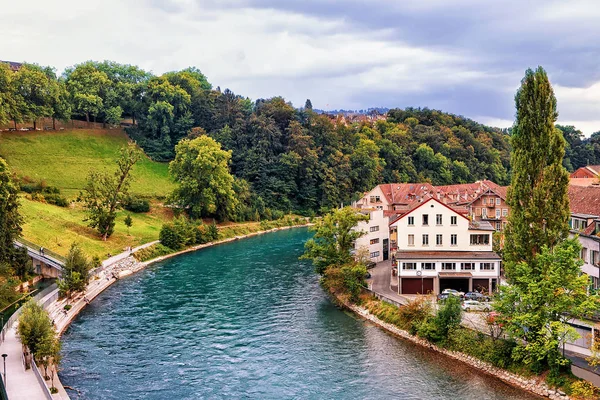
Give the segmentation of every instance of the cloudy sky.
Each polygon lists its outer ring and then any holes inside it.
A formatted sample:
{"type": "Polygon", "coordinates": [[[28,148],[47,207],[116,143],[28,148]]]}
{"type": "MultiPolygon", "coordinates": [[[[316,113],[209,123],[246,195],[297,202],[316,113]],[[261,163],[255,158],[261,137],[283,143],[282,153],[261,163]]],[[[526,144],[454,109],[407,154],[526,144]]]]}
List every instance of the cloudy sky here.
{"type": "Polygon", "coordinates": [[[67,66],[90,59],[109,60],[138,65],[157,74],[193,65],[201,69],[212,84],[255,99],[281,95],[300,107],[308,97],[317,109],[358,109],[376,106],[390,107],[425,106],[464,115],[484,123],[502,127],[511,126],[514,115],[514,94],[526,68],[541,65],[548,71],[558,99],[560,123],[575,125],[587,135],[600,129],[600,3],[595,0],[543,1],[419,0],[100,0],[0,1],[2,12],[2,39],[0,43],[0,59],[32,62],[55,66],[59,72],[67,66]]]}

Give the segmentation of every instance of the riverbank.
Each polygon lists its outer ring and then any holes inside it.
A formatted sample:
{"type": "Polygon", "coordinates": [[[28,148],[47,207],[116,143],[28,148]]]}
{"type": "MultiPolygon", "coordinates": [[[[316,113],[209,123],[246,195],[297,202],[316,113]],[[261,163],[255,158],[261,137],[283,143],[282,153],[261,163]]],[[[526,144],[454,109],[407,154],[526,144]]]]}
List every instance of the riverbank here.
{"type": "MultiPolygon", "coordinates": [[[[147,244],[134,249],[129,253],[124,253],[114,257],[115,262],[111,265],[104,264],[102,268],[92,280],[84,293],[79,293],[68,302],[71,307],[66,313],[63,308],[67,303],[67,299],[58,300],[49,307],[48,311],[55,324],[59,337],[63,334],[70,324],[85,307],[96,297],[119,279],[140,271],[152,264],[183,254],[214,246],[228,243],[268,233],[313,225],[311,222],[299,225],[286,226],[253,232],[195,246],[142,262],[138,261],[132,256],[138,251],[154,243],[147,244]]],[[[59,391],[55,398],[65,400],[70,399],[58,376],[54,379],[54,384],[59,391]]]]}
{"type": "Polygon", "coordinates": [[[488,375],[495,377],[512,386],[542,397],[554,400],[567,400],[571,398],[564,393],[549,388],[545,382],[532,378],[527,378],[502,369],[463,353],[451,351],[440,347],[399,328],[394,325],[381,320],[366,309],[357,305],[349,303],[339,296],[334,294],[337,301],[344,307],[350,310],[362,318],[372,323],[385,330],[393,335],[424,347],[448,357],[466,364],[488,375]]]}

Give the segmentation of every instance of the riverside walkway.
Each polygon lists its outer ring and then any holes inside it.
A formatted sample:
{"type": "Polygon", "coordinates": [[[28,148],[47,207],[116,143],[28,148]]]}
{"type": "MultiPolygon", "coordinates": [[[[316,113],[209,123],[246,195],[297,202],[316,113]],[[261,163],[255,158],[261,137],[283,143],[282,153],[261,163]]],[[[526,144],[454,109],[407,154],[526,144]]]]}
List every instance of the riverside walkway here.
{"type": "Polygon", "coordinates": [[[6,333],[5,340],[0,346],[0,352],[8,355],[6,359],[6,389],[9,400],[29,400],[46,399],[46,396],[34,373],[33,369],[25,370],[22,360],[22,345],[16,334],[16,325],[12,325],[14,326],[6,333]]]}

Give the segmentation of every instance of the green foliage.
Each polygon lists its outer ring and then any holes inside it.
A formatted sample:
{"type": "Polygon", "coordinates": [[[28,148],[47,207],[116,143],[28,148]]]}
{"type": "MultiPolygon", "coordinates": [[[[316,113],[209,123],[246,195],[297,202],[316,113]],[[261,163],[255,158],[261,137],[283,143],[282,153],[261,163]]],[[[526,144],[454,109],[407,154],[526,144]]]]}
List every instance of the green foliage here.
{"type": "Polygon", "coordinates": [[[73,243],[66,258],[65,264],[63,268],[62,276],[58,283],[60,294],[69,298],[76,292],[81,292],[85,290],[89,281],[89,273],[93,265],[77,244],[73,243]]]}
{"type": "Polygon", "coordinates": [[[167,247],[160,243],[158,243],[135,252],[134,256],[138,261],[143,262],[172,253],[174,249],[167,247]]]}
{"type": "Polygon", "coordinates": [[[49,340],[55,339],[55,332],[48,314],[37,302],[31,300],[23,306],[23,309],[18,321],[17,332],[23,344],[28,347],[32,354],[37,355],[40,349],[44,350],[46,345],[45,342],[49,340]]]}
{"type": "Polygon", "coordinates": [[[128,230],[128,235],[130,229],[133,224],[133,218],[132,220],[131,215],[128,214],[125,218],[124,220],[124,224],[127,226],[128,230]]]}
{"type": "Polygon", "coordinates": [[[170,164],[170,171],[173,178],[178,184],[171,197],[172,202],[185,209],[191,217],[196,218],[211,216],[215,216],[222,220],[231,218],[237,203],[233,186],[234,180],[229,171],[228,163],[231,157],[231,152],[222,150],[220,144],[205,135],[191,140],[184,139],[176,145],[176,157],[170,164]]]}
{"type": "Polygon", "coordinates": [[[531,268],[527,263],[522,262],[514,266],[514,279],[513,284],[501,287],[501,291],[495,306],[502,316],[502,322],[505,329],[511,336],[519,340],[520,344],[516,349],[514,356],[528,365],[540,363],[555,369],[559,368],[567,362],[560,353],[559,347],[563,341],[577,339],[575,331],[567,322],[572,318],[583,318],[591,316],[600,306],[600,298],[596,295],[588,295],[587,290],[588,277],[579,270],[582,262],[579,258],[581,247],[577,239],[568,239],[551,249],[544,246],[532,261],[536,266],[535,276],[531,276],[531,268]]]}
{"type": "Polygon", "coordinates": [[[0,263],[9,262],[14,251],[14,240],[20,235],[21,231],[22,218],[19,213],[18,188],[14,181],[10,170],[4,160],[0,157],[0,263]]]}
{"type": "Polygon", "coordinates": [[[448,333],[460,325],[462,318],[462,311],[459,297],[454,296],[449,296],[439,309],[434,319],[434,322],[439,332],[444,338],[448,337],[448,333]]]}
{"type": "Polygon", "coordinates": [[[135,197],[136,196],[128,196],[123,203],[123,208],[129,211],[136,213],[145,213],[150,211],[150,204],[149,200],[135,197]]]}
{"type": "Polygon", "coordinates": [[[90,227],[96,228],[104,240],[111,236],[114,230],[116,216],[116,212],[122,205],[123,199],[127,198],[128,191],[131,179],[130,174],[133,167],[141,157],[141,153],[137,148],[134,143],[130,142],[128,146],[121,149],[120,156],[116,161],[117,169],[113,176],[107,173],[102,173],[95,171],[90,174],[84,190],[80,195],[87,213],[86,221],[90,227]]]}
{"type": "Polygon", "coordinates": [[[343,277],[344,287],[346,291],[350,294],[350,301],[354,302],[358,301],[362,288],[366,286],[364,281],[367,271],[366,267],[364,265],[356,264],[349,264],[341,267],[341,273],[343,277]]]}
{"type": "Polygon", "coordinates": [[[512,281],[518,278],[513,270],[517,263],[524,261],[530,266],[532,275],[536,274],[536,266],[531,262],[544,245],[551,248],[567,237],[569,230],[568,222],[570,210],[567,193],[569,176],[562,163],[565,152],[565,142],[560,131],[554,127],[557,116],[555,96],[545,71],[540,66],[536,71],[528,70],[515,97],[517,116],[511,139],[513,150],[511,157],[512,183],[508,191],[507,201],[511,208],[507,230],[504,256],[507,278],[512,281]]]}
{"type": "Polygon", "coordinates": [[[598,398],[595,396],[598,391],[592,383],[582,380],[580,380],[571,384],[571,396],[582,399],[591,399],[598,398]]]}
{"type": "Polygon", "coordinates": [[[368,220],[368,216],[358,213],[350,207],[335,210],[325,216],[312,227],[310,229],[315,232],[314,236],[305,243],[305,252],[301,259],[308,259],[312,260],[317,273],[322,274],[330,266],[343,266],[351,263],[352,257],[350,253],[355,240],[365,233],[353,229],[359,221],[368,220]]]}

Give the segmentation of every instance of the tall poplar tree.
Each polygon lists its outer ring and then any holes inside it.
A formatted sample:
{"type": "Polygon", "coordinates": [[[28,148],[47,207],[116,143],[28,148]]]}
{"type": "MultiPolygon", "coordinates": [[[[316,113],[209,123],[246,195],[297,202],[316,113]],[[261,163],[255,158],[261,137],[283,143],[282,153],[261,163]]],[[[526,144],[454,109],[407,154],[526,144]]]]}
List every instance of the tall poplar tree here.
{"type": "Polygon", "coordinates": [[[21,233],[21,228],[22,218],[19,213],[18,186],[14,183],[10,169],[4,160],[0,157],[0,264],[5,262],[10,263],[15,252],[14,241],[21,233]]]}
{"type": "Polygon", "coordinates": [[[552,248],[569,235],[569,202],[567,193],[569,176],[562,163],[565,152],[565,141],[561,132],[554,125],[558,115],[556,108],[557,102],[547,75],[542,66],[534,71],[528,68],[515,97],[516,109],[516,119],[511,139],[513,151],[511,156],[512,178],[511,185],[508,191],[507,202],[512,207],[506,234],[505,263],[507,277],[514,282],[516,272],[513,267],[516,263],[524,261],[535,271],[534,258],[544,245],[552,248]]]}
{"type": "Polygon", "coordinates": [[[512,181],[507,200],[512,209],[506,233],[504,258],[506,275],[510,284],[502,287],[496,306],[507,333],[517,340],[517,345],[513,351],[513,358],[522,362],[534,371],[540,372],[549,367],[553,374],[558,374],[569,362],[561,354],[559,348],[567,341],[575,339],[578,335],[568,321],[572,318],[589,317],[599,306],[598,296],[587,295],[586,285],[590,279],[581,272],[579,254],[581,247],[577,239],[568,239],[569,202],[567,195],[569,176],[562,163],[565,152],[565,141],[560,130],[554,126],[557,116],[555,96],[545,71],[540,67],[535,71],[527,70],[515,98],[517,111],[512,139],[512,181]]]}

